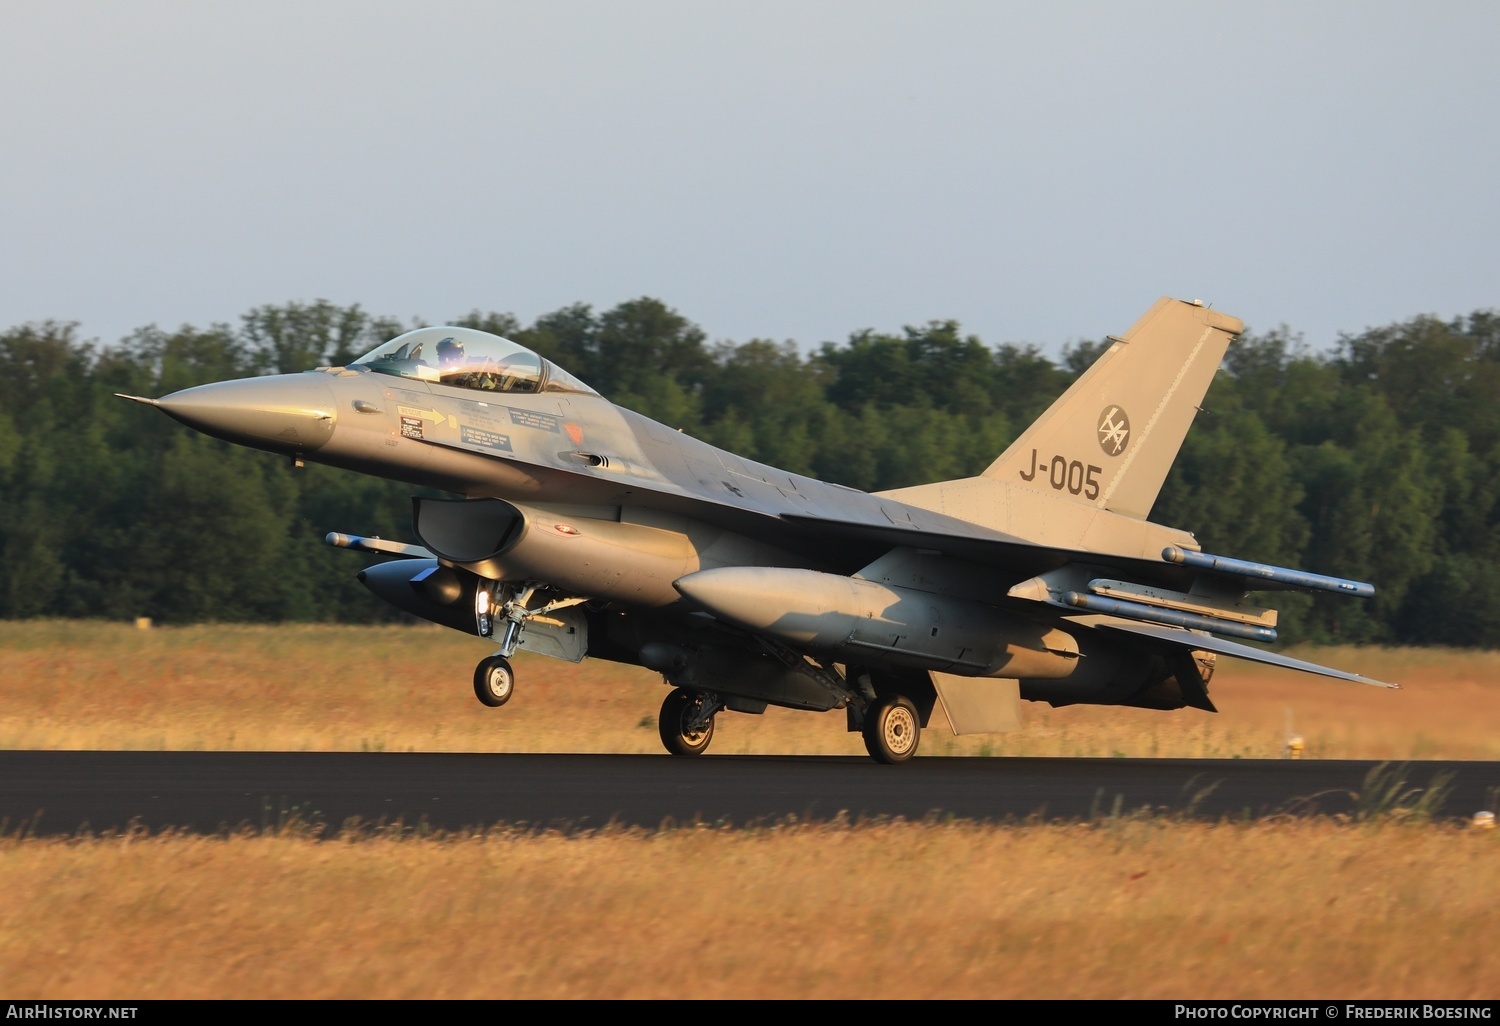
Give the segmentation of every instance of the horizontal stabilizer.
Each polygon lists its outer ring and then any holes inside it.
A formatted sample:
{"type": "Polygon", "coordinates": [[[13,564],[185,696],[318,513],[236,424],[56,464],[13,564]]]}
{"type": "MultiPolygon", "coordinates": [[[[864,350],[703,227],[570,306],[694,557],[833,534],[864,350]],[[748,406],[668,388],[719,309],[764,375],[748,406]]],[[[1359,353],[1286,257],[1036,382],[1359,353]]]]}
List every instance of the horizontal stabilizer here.
{"type": "Polygon", "coordinates": [[[1292,658],[1224,639],[1171,627],[1116,621],[1098,624],[1104,628],[1124,632],[1196,650],[1200,650],[1261,663],[1384,688],[1399,689],[1400,685],[1377,680],[1360,675],[1292,658]]]}

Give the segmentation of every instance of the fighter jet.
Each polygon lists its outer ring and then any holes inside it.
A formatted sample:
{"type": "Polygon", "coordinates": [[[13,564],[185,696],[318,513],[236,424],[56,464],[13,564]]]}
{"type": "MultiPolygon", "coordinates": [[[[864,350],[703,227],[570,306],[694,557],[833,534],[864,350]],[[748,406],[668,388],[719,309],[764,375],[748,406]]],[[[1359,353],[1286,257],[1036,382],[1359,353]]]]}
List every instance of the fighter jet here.
{"type": "Polygon", "coordinates": [[[845,713],[844,722],[881,764],[908,761],[939,703],[955,734],[1017,729],[1021,701],[1214,710],[1208,691],[1217,656],[1230,656],[1388,688],[1394,686],[1245,644],[1275,640],[1277,612],[1250,600],[1251,593],[1305,589],[1368,598],[1370,584],[1204,553],[1191,534],[1146,519],[1240,321],[1195,302],[1161,298],[979,476],[870,494],[752,462],[613,404],[564,369],[508,339],[458,326],[425,327],[402,334],[347,366],[202,385],[156,399],[130,396],[197,430],[237,444],[446,491],[460,498],[413,498],[414,543],[331,533],[331,545],[392,557],[357,574],[372,592],[410,614],[483,638],[497,646],[474,670],[475,695],[487,706],[503,706],[515,687],[511,658],[518,649],[575,662],[590,657],[649,667],[670,687],[658,716],[662,744],[675,756],[699,755],[710,746],[719,712],[761,714],[770,706],[845,713]]]}

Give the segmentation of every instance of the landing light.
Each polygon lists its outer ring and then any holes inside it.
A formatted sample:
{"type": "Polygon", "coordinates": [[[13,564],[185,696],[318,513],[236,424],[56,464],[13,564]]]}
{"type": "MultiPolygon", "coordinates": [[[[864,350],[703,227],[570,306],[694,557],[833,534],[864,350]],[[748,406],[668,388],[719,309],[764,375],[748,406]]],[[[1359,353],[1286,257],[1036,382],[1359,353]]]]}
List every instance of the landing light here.
{"type": "Polygon", "coordinates": [[[478,634],[483,637],[492,637],[492,620],[491,615],[492,599],[488,588],[482,586],[476,590],[475,599],[475,608],[476,626],[478,634]]]}

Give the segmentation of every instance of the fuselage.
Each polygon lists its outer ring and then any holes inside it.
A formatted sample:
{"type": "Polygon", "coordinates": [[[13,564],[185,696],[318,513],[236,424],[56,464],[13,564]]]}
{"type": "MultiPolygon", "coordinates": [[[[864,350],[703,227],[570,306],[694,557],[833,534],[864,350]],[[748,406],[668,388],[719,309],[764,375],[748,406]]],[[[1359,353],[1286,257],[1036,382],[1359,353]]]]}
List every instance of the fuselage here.
{"type": "MultiPolygon", "coordinates": [[[[568,373],[511,341],[470,329],[442,327],[410,331],[348,366],[230,381],[191,388],[154,401],[166,413],[200,431],[246,446],[474,498],[496,498],[599,523],[629,524],[683,535],[694,554],[687,571],[724,566],[780,566],[854,575],[891,548],[890,531],[904,538],[965,536],[1086,548],[1093,530],[1121,555],[1153,557],[1166,544],[1193,546],[1189,536],[1032,489],[1013,497],[1017,483],[975,478],[941,486],[950,491],[870,494],[745,459],[611,402],[568,373]],[[813,520],[868,529],[831,533],[799,526],[813,520]],[[955,487],[964,495],[960,517],[948,513],[955,487]],[[438,358],[443,346],[459,350],[461,359],[438,358]]],[[[970,567],[975,592],[1000,601],[1017,576],[970,567]]],[[[657,593],[655,605],[675,600],[671,591],[657,593]]]]}

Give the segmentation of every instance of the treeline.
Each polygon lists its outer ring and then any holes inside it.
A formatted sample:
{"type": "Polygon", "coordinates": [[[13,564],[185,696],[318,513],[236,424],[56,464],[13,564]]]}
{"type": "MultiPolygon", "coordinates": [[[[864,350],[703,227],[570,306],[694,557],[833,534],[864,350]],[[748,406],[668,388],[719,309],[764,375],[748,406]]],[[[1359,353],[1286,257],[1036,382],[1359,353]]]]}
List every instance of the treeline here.
{"type": "MultiPolygon", "coordinates": [[[[410,486],[312,465],[293,473],[284,460],[217,442],[113,396],[115,391],[156,396],[201,382],[347,362],[411,326],[360,309],[319,303],[260,307],[233,326],[143,328],[110,347],[83,341],[68,323],[28,324],[0,333],[0,617],[152,617],[168,622],[231,620],[377,620],[395,615],[352,580],[360,559],[321,544],[329,529],[407,538],[410,486]]],[[[1423,317],[1345,337],[1331,354],[1310,353],[1284,330],[1245,337],[1232,348],[1151,518],[1196,532],[1205,550],[1375,581],[1374,601],[1282,598],[1286,639],[1489,646],[1500,642],[1500,315],[1484,310],[1449,322],[1423,317]]],[[[1080,343],[1055,364],[1033,346],[987,346],[947,320],[891,334],[864,331],[804,355],[792,342],[711,343],[701,329],[658,300],[641,298],[601,312],[579,303],[521,325],[511,314],[474,312],[456,321],[516,339],[574,372],[614,401],[756,460],[870,491],[978,473],[1093,360],[1105,343],[1080,343]]]]}

